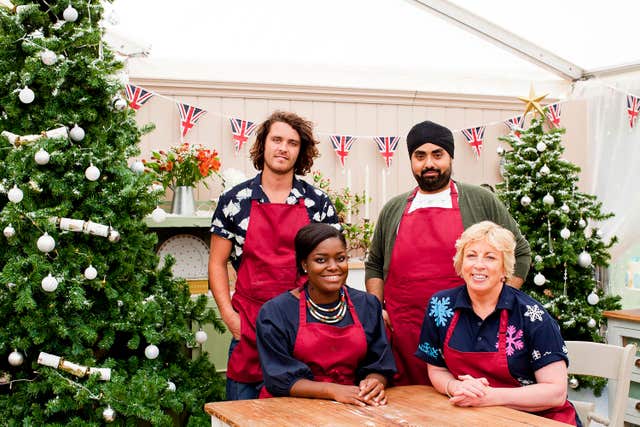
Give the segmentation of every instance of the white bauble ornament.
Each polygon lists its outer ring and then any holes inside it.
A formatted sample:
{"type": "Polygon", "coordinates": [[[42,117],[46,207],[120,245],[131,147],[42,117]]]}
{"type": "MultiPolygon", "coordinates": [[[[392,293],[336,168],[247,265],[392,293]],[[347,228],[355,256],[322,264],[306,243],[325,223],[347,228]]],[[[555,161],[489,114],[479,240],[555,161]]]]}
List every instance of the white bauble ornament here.
{"type": "Polygon", "coordinates": [[[78,11],[70,5],[63,11],[63,19],[67,22],[75,22],[78,18],[78,11]]]}
{"type": "Polygon", "coordinates": [[[117,97],[113,102],[114,109],[118,111],[121,111],[125,109],[127,105],[127,103],[123,98],[119,97],[117,97]]]}
{"type": "Polygon", "coordinates": [[[537,254],[534,258],[534,261],[537,263],[539,263],[543,261],[543,260],[542,256],[538,255],[537,254]]]}
{"type": "Polygon", "coordinates": [[[148,359],[155,359],[158,357],[159,353],[159,349],[156,345],[152,344],[151,344],[146,347],[144,351],[145,355],[148,359]]]}
{"type": "Polygon", "coordinates": [[[578,388],[579,384],[579,381],[574,377],[572,377],[569,381],[569,387],[573,389],[574,389],[578,388]]]}
{"type": "Polygon", "coordinates": [[[91,280],[92,280],[96,278],[98,273],[96,269],[91,265],[89,265],[84,271],[84,275],[86,279],[91,280]]]}
{"type": "Polygon", "coordinates": [[[90,181],[95,181],[99,179],[100,175],[100,171],[97,167],[92,164],[85,170],[85,177],[90,181]]]}
{"type": "Polygon", "coordinates": [[[592,259],[589,253],[585,251],[582,251],[578,256],[578,263],[581,267],[585,268],[590,266],[592,262],[592,259]]]}
{"type": "Polygon", "coordinates": [[[565,240],[569,238],[571,234],[570,230],[565,227],[560,232],[560,236],[565,240]]]}
{"type": "Polygon", "coordinates": [[[551,196],[548,192],[543,198],[543,203],[547,205],[553,205],[555,201],[555,200],[552,195],[551,196]]]}
{"type": "Polygon", "coordinates": [[[543,142],[538,142],[536,146],[536,148],[538,152],[542,152],[546,150],[547,147],[545,143],[543,142]]]}
{"type": "Polygon", "coordinates": [[[544,275],[541,273],[537,273],[534,277],[534,282],[537,286],[541,286],[545,284],[546,283],[546,279],[544,275]]]}
{"type": "Polygon", "coordinates": [[[567,203],[563,203],[563,205],[559,208],[565,213],[569,213],[570,211],[570,209],[568,205],[565,204],[567,203]]]}
{"type": "Polygon", "coordinates": [[[550,173],[550,169],[549,168],[546,164],[542,166],[539,172],[540,172],[541,175],[545,176],[549,174],[550,173]]]}
{"type": "Polygon", "coordinates": [[[21,353],[16,350],[15,350],[10,353],[8,357],[8,361],[11,366],[18,366],[22,365],[24,361],[24,357],[21,353]]]}
{"type": "Polygon", "coordinates": [[[583,231],[585,238],[589,239],[592,237],[593,233],[593,229],[590,227],[586,227],[583,231]]]}
{"type": "Polygon", "coordinates": [[[37,246],[40,251],[46,253],[51,252],[55,247],[55,240],[49,234],[45,232],[37,241],[37,246]]]}
{"type": "Polygon", "coordinates": [[[124,304],[125,303],[121,300],[117,300],[117,303],[118,307],[122,307],[124,304]]]}
{"type": "Polygon", "coordinates": [[[50,160],[50,156],[48,152],[42,148],[41,148],[35,153],[34,158],[35,162],[39,165],[46,165],[49,161],[50,160]]]}
{"type": "Polygon", "coordinates": [[[114,410],[109,406],[108,407],[104,409],[102,414],[105,421],[108,422],[112,422],[115,420],[116,416],[116,414],[114,410]]]}
{"type": "Polygon", "coordinates": [[[497,154],[500,155],[504,154],[505,151],[502,145],[498,145],[497,149],[496,150],[497,154]]]}
{"type": "Polygon", "coordinates": [[[590,328],[595,328],[597,324],[595,320],[596,319],[590,318],[588,322],[587,321],[587,326],[590,328]]]}
{"type": "Polygon", "coordinates": [[[120,234],[118,231],[114,230],[110,230],[109,234],[108,239],[110,242],[116,242],[120,240],[120,234]]]}
{"type": "Polygon", "coordinates": [[[135,161],[131,164],[130,169],[135,173],[140,174],[144,172],[145,167],[142,161],[138,160],[136,161],[135,161]]]}
{"type": "Polygon", "coordinates": [[[207,333],[205,331],[201,330],[200,330],[195,333],[195,339],[198,344],[202,344],[207,341],[208,337],[207,333]]]}
{"type": "Polygon", "coordinates": [[[590,305],[594,305],[598,304],[599,300],[599,296],[594,292],[596,291],[593,291],[588,295],[587,300],[590,305]]]}
{"type": "Polygon", "coordinates": [[[21,102],[25,104],[29,104],[34,101],[35,97],[34,93],[31,89],[26,86],[24,88],[19,91],[19,98],[21,102]]]}
{"type": "Polygon", "coordinates": [[[585,220],[581,218],[578,223],[579,227],[582,228],[586,227],[587,224],[585,220]]]}
{"type": "Polygon", "coordinates": [[[521,205],[525,207],[530,205],[531,201],[530,197],[526,196],[523,196],[520,200],[521,205]]]}
{"type": "Polygon", "coordinates": [[[167,214],[165,210],[159,207],[157,207],[152,211],[151,215],[152,219],[155,223],[160,223],[166,220],[167,214]]]}
{"type": "Polygon", "coordinates": [[[48,292],[52,292],[56,290],[58,286],[58,282],[56,278],[54,277],[49,273],[49,275],[42,279],[41,284],[42,287],[44,291],[48,292]]]}
{"type": "Polygon", "coordinates": [[[69,135],[72,140],[78,142],[84,139],[85,135],[85,133],[84,129],[79,126],[76,123],[73,128],[69,131],[69,135]]]}
{"type": "Polygon", "coordinates": [[[14,227],[10,224],[4,228],[3,233],[6,238],[10,238],[14,236],[15,236],[16,233],[14,227]]]}
{"type": "Polygon", "coordinates": [[[176,390],[176,386],[172,381],[168,380],[167,383],[167,390],[173,392],[177,391],[176,390]]]}
{"type": "Polygon", "coordinates": [[[46,49],[40,53],[40,57],[43,63],[48,66],[52,65],[56,63],[58,59],[56,53],[50,50],[46,49]]]}
{"type": "Polygon", "coordinates": [[[23,199],[24,194],[23,193],[15,184],[14,187],[8,191],[7,195],[10,202],[14,203],[18,203],[23,200],[23,199]]]}

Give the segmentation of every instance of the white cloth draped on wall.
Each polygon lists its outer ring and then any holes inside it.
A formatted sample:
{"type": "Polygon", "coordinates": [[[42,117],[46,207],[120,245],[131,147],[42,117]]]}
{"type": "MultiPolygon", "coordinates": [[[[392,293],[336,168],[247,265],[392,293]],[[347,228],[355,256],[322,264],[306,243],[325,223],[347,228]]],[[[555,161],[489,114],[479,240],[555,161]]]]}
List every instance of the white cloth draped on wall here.
{"type": "Polygon", "coordinates": [[[594,224],[601,227],[604,240],[608,241],[611,236],[618,236],[619,242],[611,248],[611,254],[614,261],[640,240],[640,119],[632,129],[629,124],[629,117],[626,110],[626,94],[640,96],[640,80],[636,74],[634,79],[616,81],[614,86],[599,80],[577,82],[572,93],[572,99],[585,99],[588,104],[588,124],[590,137],[585,143],[588,151],[587,166],[591,176],[591,185],[587,192],[596,195],[603,204],[603,212],[612,212],[616,215],[602,224],[594,224]]]}

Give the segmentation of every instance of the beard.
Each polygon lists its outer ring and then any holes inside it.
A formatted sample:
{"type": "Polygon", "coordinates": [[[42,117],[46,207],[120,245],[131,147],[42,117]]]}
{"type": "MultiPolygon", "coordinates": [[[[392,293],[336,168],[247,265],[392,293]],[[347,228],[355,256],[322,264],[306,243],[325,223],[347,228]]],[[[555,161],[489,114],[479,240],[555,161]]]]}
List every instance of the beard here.
{"type": "Polygon", "coordinates": [[[449,183],[452,171],[452,167],[450,164],[449,168],[443,171],[439,169],[435,168],[427,168],[422,170],[420,175],[413,174],[415,178],[420,189],[425,192],[434,192],[442,189],[446,187],[449,183]],[[439,173],[435,176],[426,176],[426,172],[436,172],[439,173]]]}

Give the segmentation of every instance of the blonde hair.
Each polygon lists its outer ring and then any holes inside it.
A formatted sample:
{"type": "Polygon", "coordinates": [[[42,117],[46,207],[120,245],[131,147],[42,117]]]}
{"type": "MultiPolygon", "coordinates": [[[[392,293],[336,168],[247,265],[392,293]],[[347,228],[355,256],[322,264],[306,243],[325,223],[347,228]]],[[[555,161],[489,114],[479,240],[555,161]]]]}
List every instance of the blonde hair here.
{"type": "Polygon", "coordinates": [[[507,281],[513,276],[515,267],[515,252],[516,242],[513,233],[501,226],[490,221],[483,221],[477,223],[465,230],[455,244],[456,250],[454,258],[454,267],[457,274],[461,275],[464,251],[469,244],[484,240],[503,255],[503,267],[505,271],[505,280],[507,281]]]}

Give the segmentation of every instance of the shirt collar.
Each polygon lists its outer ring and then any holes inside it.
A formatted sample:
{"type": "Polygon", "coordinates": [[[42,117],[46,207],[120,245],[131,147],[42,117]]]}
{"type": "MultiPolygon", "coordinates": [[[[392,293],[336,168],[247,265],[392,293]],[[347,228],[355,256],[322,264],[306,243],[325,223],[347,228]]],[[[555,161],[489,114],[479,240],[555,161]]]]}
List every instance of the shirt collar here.
{"type": "MultiPolygon", "coordinates": [[[[500,310],[505,309],[512,310],[516,302],[515,294],[509,286],[505,284],[501,292],[496,306],[496,310],[500,310]]],[[[470,297],[466,286],[462,286],[461,291],[457,294],[454,305],[454,309],[463,308],[472,310],[472,306],[470,297]]]]}
{"type": "MultiPolygon", "coordinates": [[[[249,185],[252,191],[252,200],[257,200],[261,203],[265,203],[268,199],[261,186],[261,182],[262,172],[260,172],[251,180],[249,185]]],[[[294,174],[292,189],[289,195],[289,199],[292,195],[297,200],[303,197],[306,192],[303,182],[294,174]]]]}

